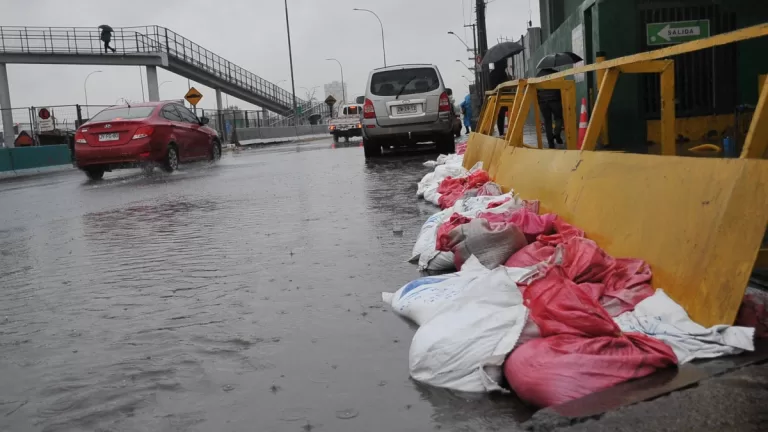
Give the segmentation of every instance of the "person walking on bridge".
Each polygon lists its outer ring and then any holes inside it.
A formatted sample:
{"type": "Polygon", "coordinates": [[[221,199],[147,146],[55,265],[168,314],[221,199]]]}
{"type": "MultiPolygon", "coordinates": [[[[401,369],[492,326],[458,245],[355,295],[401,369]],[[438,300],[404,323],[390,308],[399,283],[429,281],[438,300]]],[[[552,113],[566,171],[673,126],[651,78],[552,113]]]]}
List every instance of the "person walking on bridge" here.
{"type": "Polygon", "coordinates": [[[111,40],[112,34],[114,31],[111,26],[107,25],[102,25],[97,28],[102,31],[100,36],[101,40],[104,44],[104,52],[107,53],[110,48],[114,54],[116,52],[115,48],[109,46],[111,40]]]}
{"type": "MultiPolygon", "coordinates": [[[[563,109],[560,90],[550,89],[544,90],[537,90],[537,95],[539,106],[543,119],[546,138],[550,149],[556,148],[556,144],[564,144],[560,134],[563,127],[563,109]]],[[[557,70],[546,68],[541,70],[537,73],[537,77],[541,77],[559,72],[557,70]]]]}
{"type": "MultiPolygon", "coordinates": [[[[509,77],[507,71],[507,59],[505,59],[494,63],[494,68],[490,73],[489,82],[490,80],[490,89],[494,89],[499,85],[509,80],[509,77]]],[[[506,115],[508,110],[507,107],[501,107],[497,119],[497,124],[499,135],[502,139],[505,135],[505,125],[506,115]]]]}

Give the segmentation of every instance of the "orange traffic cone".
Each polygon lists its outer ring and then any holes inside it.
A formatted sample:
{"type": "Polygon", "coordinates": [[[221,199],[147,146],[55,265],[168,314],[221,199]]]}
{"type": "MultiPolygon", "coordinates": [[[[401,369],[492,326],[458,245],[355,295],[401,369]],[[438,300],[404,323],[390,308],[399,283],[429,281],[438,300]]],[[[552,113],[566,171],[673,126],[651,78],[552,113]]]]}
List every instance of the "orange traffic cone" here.
{"type": "Polygon", "coordinates": [[[587,111],[586,98],[582,98],[581,109],[579,124],[578,145],[578,149],[581,149],[584,141],[588,125],[588,116],[587,111]]]}

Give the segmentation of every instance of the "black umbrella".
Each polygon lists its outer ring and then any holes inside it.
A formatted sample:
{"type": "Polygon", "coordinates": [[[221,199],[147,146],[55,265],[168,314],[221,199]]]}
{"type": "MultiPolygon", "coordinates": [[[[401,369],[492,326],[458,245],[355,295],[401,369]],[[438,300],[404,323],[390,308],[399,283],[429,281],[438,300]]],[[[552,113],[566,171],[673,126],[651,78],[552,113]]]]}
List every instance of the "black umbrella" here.
{"type": "Polygon", "coordinates": [[[558,71],[554,69],[550,68],[546,68],[539,70],[539,71],[536,75],[536,77],[541,77],[556,73],[558,73],[558,71]]]}
{"type": "Polygon", "coordinates": [[[482,65],[489,65],[505,59],[523,51],[524,48],[519,44],[515,42],[503,42],[492,47],[488,50],[482,60],[482,65]]]}
{"type": "Polygon", "coordinates": [[[550,54],[543,57],[537,66],[537,69],[552,68],[561,66],[570,65],[579,62],[583,60],[580,56],[571,52],[560,52],[558,53],[550,54]]]}
{"type": "Polygon", "coordinates": [[[107,25],[101,25],[97,28],[110,32],[114,32],[113,28],[111,26],[107,25]]]}

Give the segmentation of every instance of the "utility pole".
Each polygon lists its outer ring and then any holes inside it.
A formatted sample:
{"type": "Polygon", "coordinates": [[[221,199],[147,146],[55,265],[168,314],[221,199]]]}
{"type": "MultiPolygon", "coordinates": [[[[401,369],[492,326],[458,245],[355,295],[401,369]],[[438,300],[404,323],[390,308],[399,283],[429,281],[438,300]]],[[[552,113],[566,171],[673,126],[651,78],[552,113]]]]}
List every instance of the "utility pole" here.
{"type": "Polygon", "coordinates": [[[292,94],[292,99],[294,124],[296,125],[297,117],[298,117],[297,102],[295,94],[295,90],[294,71],[292,59],[292,52],[289,20],[288,7],[287,0],[285,0],[285,11],[287,32],[288,40],[289,56],[291,76],[292,94]]]}
{"type": "MultiPolygon", "coordinates": [[[[479,54],[481,58],[484,57],[488,49],[486,19],[486,0],[476,0],[477,34],[479,54]]],[[[486,90],[488,83],[489,69],[488,65],[483,65],[481,75],[481,83],[482,93],[486,90]]]]}

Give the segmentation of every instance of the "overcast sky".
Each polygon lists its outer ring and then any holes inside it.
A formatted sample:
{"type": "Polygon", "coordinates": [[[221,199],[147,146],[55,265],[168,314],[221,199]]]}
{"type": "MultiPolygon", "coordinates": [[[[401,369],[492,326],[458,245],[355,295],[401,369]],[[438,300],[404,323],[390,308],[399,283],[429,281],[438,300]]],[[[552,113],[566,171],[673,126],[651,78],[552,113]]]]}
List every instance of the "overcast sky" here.
{"type": "MultiPolygon", "coordinates": [[[[371,9],[379,15],[384,25],[388,64],[407,63],[432,63],[438,66],[448,86],[454,88],[458,100],[467,93],[467,82],[461,75],[472,76],[456,59],[469,63],[469,54],[461,43],[447,32],[452,29],[472,46],[472,33],[462,25],[473,21],[473,0],[288,0],[289,7],[297,96],[304,97],[306,92],[298,86],[310,88],[317,86],[317,97],[323,98],[323,84],[340,79],[338,64],[324,60],[333,56],[341,61],[350,96],[363,94],[368,71],[383,65],[379,24],[370,13],[352,11],[354,7],[371,9]]],[[[273,83],[286,79],[280,86],[290,90],[290,74],[283,0],[0,0],[0,26],[31,26],[94,27],[103,24],[119,27],[150,25],[164,26],[273,83]]],[[[140,74],[144,75],[144,93],[146,97],[146,78],[143,68],[133,67],[20,65],[8,65],[12,105],[18,107],[84,103],[83,80],[90,71],[101,70],[88,80],[88,95],[90,104],[115,104],[120,97],[132,101],[142,101],[140,74]]],[[[487,7],[489,47],[500,37],[518,39],[525,31],[531,7],[534,27],[539,25],[538,0],[491,0],[487,7]]],[[[168,81],[160,89],[162,99],[179,99],[187,92],[187,79],[159,68],[159,82],[168,81]]],[[[192,83],[205,96],[198,107],[215,108],[215,95],[212,89],[192,83]]],[[[250,108],[254,107],[229,96],[229,104],[250,108]]]]}

